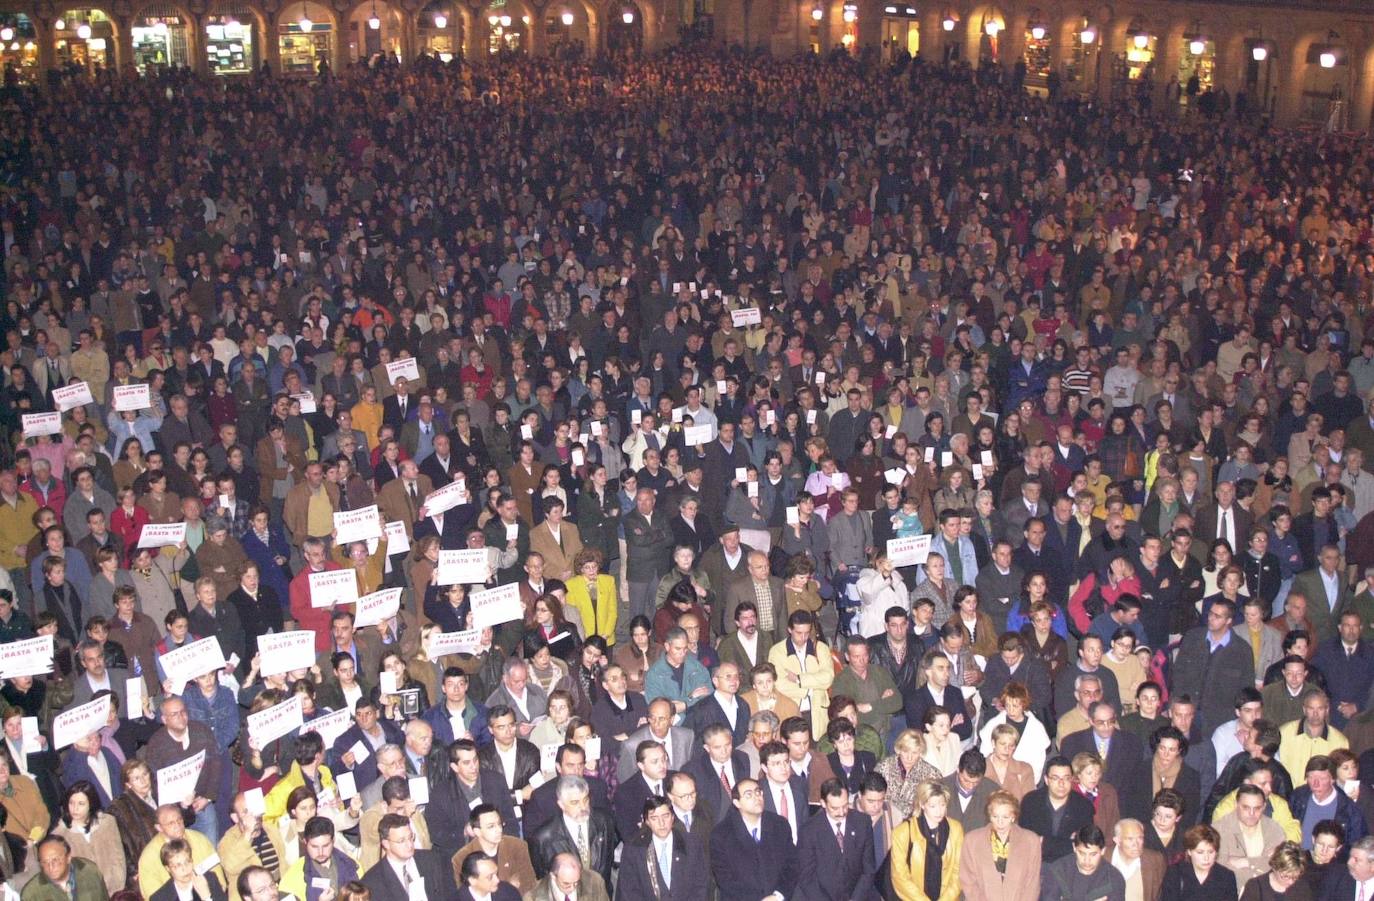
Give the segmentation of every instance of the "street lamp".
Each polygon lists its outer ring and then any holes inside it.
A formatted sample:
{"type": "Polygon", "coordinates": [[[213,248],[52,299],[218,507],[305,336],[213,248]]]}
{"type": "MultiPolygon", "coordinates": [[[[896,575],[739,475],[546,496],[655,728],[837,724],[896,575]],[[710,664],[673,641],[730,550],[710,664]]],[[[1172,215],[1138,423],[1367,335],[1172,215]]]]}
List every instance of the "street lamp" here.
{"type": "Polygon", "coordinates": [[[1264,62],[1268,56],[1268,49],[1266,45],[1259,43],[1253,47],[1251,52],[1252,58],[1255,62],[1264,62]]]}
{"type": "Polygon", "coordinates": [[[622,22],[626,25],[631,25],[635,20],[635,13],[631,10],[627,9],[621,14],[622,22]]]}
{"type": "Polygon", "coordinates": [[[824,15],[823,9],[818,5],[811,9],[811,18],[817,22],[821,21],[824,15]]]}
{"type": "Polygon", "coordinates": [[[299,30],[303,33],[309,33],[313,28],[313,22],[308,16],[305,4],[303,3],[301,9],[301,15],[297,23],[299,30]]]}
{"type": "Polygon", "coordinates": [[[1093,26],[1089,25],[1083,28],[1080,32],[1080,40],[1085,45],[1090,45],[1094,43],[1097,36],[1097,32],[1093,26]]]}
{"type": "Polygon", "coordinates": [[[569,10],[565,10],[561,15],[561,22],[566,27],[571,27],[574,21],[574,14],[569,10]]]}
{"type": "Polygon", "coordinates": [[[436,28],[443,29],[447,27],[448,21],[446,16],[442,13],[436,13],[433,20],[436,28]]]}
{"type": "Polygon", "coordinates": [[[86,23],[83,23],[77,27],[77,36],[82,40],[89,40],[92,34],[92,30],[90,25],[86,23]]]}

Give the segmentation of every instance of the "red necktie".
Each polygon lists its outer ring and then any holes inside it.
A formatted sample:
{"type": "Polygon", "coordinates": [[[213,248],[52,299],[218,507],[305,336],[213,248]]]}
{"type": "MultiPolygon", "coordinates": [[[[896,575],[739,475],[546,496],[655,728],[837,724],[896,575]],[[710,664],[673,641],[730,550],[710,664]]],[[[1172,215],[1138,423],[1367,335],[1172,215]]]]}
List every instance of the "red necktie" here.
{"type": "Polygon", "coordinates": [[[780,793],[780,814],[784,819],[788,819],[788,807],[787,796],[790,786],[785,786],[780,793]]]}
{"type": "Polygon", "coordinates": [[[720,771],[721,782],[727,795],[731,792],[731,787],[723,765],[720,771]]]}
{"type": "Polygon", "coordinates": [[[844,848],[843,825],[841,824],[836,826],[836,831],[835,833],[840,852],[843,853],[844,848]]]}

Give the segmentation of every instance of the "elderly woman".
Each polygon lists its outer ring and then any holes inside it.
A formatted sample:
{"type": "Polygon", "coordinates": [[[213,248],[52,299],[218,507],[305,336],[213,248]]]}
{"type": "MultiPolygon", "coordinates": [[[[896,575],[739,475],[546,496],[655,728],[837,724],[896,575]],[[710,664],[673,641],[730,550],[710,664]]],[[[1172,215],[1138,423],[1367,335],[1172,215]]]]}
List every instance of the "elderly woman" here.
{"type": "Polygon", "coordinates": [[[938,781],[922,781],[916,786],[913,798],[915,807],[911,815],[893,831],[891,853],[891,877],[893,889],[897,897],[917,901],[956,901],[961,897],[959,865],[964,837],[961,824],[946,816],[952,792],[938,781]]]}
{"type": "Polygon", "coordinates": [[[577,573],[566,584],[567,600],[565,606],[578,610],[587,638],[597,634],[604,639],[609,647],[615,643],[615,628],[617,620],[618,595],[613,577],[601,571],[605,561],[604,555],[599,548],[586,546],[574,557],[574,568],[577,573]]]}
{"type": "Polygon", "coordinates": [[[928,557],[923,567],[925,577],[912,592],[910,598],[913,609],[918,599],[929,598],[934,604],[933,626],[939,628],[951,618],[955,605],[955,595],[959,586],[946,575],[946,563],[944,557],[932,552],[928,557]]]}
{"type": "Polygon", "coordinates": [[[240,542],[229,534],[229,527],[226,520],[217,516],[212,516],[206,520],[206,532],[208,539],[196,550],[196,559],[200,572],[214,582],[218,598],[225,599],[238,588],[241,575],[250,561],[240,542]]]}
{"type": "Polygon", "coordinates": [[[884,777],[888,785],[888,799],[896,813],[904,819],[911,817],[916,805],[917,786],[926,781],[938,782],[943,777],[936,769],[924,760],[926,742],[922,733],[913,728],[907,728],[899,734],[894,744],[894,753],[878,763],[875,771],[884,777]]]}

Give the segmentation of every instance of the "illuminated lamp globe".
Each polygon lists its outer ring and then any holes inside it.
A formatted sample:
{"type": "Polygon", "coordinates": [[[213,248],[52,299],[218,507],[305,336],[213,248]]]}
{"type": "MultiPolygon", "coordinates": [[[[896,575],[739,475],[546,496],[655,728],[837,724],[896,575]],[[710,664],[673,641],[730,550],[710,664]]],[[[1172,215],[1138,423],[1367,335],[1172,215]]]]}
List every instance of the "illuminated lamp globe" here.
{"type": "Polygon", "coordinates": [[[856,21],[858,16],[857,10],[850,8],[845,8],[842,15],[843,20],[847,23],[852,23],[856,21]]]}
{"type": "Polygon", "coordinates": [[[1080,40],[1085,45],[1094,43],[1096,37],[1096,33],[1094,29],[1090,27],[1083,29],[1080,33],[1080,40]]]}
{"type": "Polygon", "coordinates": [[[1267,59],[1268,51],[1267,47],[1263,45],[1257,45],[1252,48],[1252,59],[1257,62],[1262,62],[1267,59]]]}
{"type": "Polygon", "coordinates": [[[1199,38],[1196,38],[1190,41],[1189,46],[1190,53],[1195,56],[1202,55],[1206,47],[1205,41],[1199,38]]]}
{"type": "Polygon", "coordinates": [[[1046,28],[1042,25],[1037,25],[1031,28],[1031,34],[1033,39],[1038,41],[1044,39],[1046,34],[1046,28]]]}
{"type": "Polygon", "coordinates": [[[500,23],[503,28],[509,28],[511,24],[512,20],[509,15],[502,15],[500,18],[500,23]]]}
{"type": "Polygon", "coordinates": [[[77,36],[83,40],[89,40],[92,34],[92,30],[89,24],[82,23],[77,30],[77,36]]]}
{"type": "Polygon", "coordinates": [[[1142,50],[1147,49],[1149,42],[1149,35],[1144,33],[1138,33],[1133,38],[1133,42],[1136,48],[1142,50]]]}
{"type": "Polygon", "coordinates": [[[67,27],[64,19],[58,19],[54,24],[54,28],[57,30],[63,30],[67,27]]]}
{"type": "Polygon", "coordinates": [[[1001,29],[1001,23],[996,20],[991,20],[985,24],[984,29],[987,35],[995,38],[1001,29]]]}
{"type": "Polygon", "coordinates": [[[303,33],[309,33],[313,28],[314,23],[310,20],[308,16],[303,14],[301,18],[298,21],[298,28],[303,33]]]}
{"type": "Polygon", "coordinates": [[[368,19],[368,26],[370,30],[379,30],[381,25],[381,19],[375,14],[368,19]]]}
{"type": "Polygon", "coordinates": [[[6,27],[0,28],[0,40],[9,41],[13,39],[14,35],[14,29],[8,26],[6,27]]]}
{"type": "Polygon", "coordinates": [[[446,16],[441,13],[434,16],[434,24],[436,28],[442,29],[447,27],[448,21],[446,16]]]}
{"type": "Polygon", "coordinates": [[[946,17],[942,22],[942,29],[947,32],[952,32],[956,25],[956,21],[951,17],[946,17]]]}
{"type": "Polygon", "coordinates": [[[1334,68],[1337,61],[1336,54],[1331,51],[1326,51],[1320,54],[1320,66],[1327,69],[1334,68]]]}
{"type": "Polygon", "coordinates": [[[564,11],[561,16],[561,22],[566,27],[570,27],[574,22],[574,14],[570,11],[564,11]]]}
{"type": "Polygon", "coordinates": [[[622,13],[622,22],[627,25],[633,24],[635,17],[634,11],[627,10],[622,13]]]}

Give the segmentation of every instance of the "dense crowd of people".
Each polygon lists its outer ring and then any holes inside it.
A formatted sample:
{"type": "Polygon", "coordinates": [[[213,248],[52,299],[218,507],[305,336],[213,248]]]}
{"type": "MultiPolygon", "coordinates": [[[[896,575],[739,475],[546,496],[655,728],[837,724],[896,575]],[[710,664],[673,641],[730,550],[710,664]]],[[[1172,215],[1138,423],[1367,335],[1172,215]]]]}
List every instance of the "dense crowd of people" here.
{"type": "Polygon", "coordinates": [[[1374,369],[1371,145],[1363,140],[1059,94],[1046,100],[984,70],[834,57],[777,59],[698,47],[614,62],[504,58],[499,64],[362,67],[310,80],[108,76],[0,93],[0,234],[4,258],[0,406],[0,877],[24,899],[610,901],[915,901],[1374,901],[1374,369]]]}

